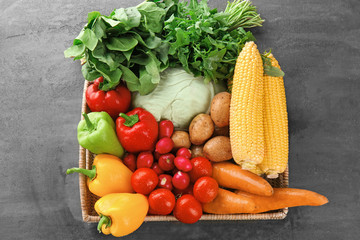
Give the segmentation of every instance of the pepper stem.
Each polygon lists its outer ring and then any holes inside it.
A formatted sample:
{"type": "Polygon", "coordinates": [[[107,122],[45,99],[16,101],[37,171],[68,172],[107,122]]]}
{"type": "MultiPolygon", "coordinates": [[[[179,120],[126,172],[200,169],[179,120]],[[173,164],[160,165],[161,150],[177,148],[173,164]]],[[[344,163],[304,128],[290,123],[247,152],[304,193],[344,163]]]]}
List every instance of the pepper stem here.
{"type": "Polygon", "coordinates": [[[136,124],[139,120],[139,118],[137,114],[129,116],[124,113],[120,113],[119,116],[125,119],[124,125],[128,127],[131,127],[136,124]]]}
{"type": "Polygon", "coordinates": [[[102,229],[102,225],[106,224],[106,227],[109,227],[111,225],[111,221],[109,217],[102,215],[101,216],[99,223],[98,221],[97,229],[99,232],[99,233],[103,232],[100,230],[102,229]]]}
{"type": "Polygon", "coordinates": [[[88,130],[91,131],[94,129],[94,125],[93,124],[90,120],[87,114],[86,113],[82,113],[82,114],[84,117],[88,130]]]}
{"type": "Polygon", "coordinates": [[[68,174],[75,173],[73,172],[81,173],[85,175],[91,179],[92,181],[95,178],[96,174],[96,167],[94,166],[93,165],[91,170],[80,168],[73,168],[67,169],[66,173],[68,174]]]}

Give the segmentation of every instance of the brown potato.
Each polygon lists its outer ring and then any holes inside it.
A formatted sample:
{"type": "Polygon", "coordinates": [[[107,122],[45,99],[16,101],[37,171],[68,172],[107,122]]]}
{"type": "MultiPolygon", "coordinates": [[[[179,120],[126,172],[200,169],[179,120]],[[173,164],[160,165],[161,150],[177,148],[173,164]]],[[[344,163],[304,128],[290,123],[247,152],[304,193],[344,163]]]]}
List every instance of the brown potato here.
{"type": "Polygon", "coordinates": [[[200,145],[202,144],[211,137],[214,131],[214,124],[209,114],[198,114],[191,122],[189,128],[190,139],[191,143],[195,144],[196,145],[200,145]]]}
{"type": "Polygon", "coordinates": [[[229,126],[221,127],[219,127],[215,125],[214,134],[213,132],[213,137],[218,136],[225,136],[229,137],[229,126]]]}
{"type": "Polygon", "coordinates": [[[210,113],[212,119],[216,126],[220,127],[224,127],[229,125],[230,106],[231,94],[227,92],[221,92],[217,94],[216,94],[212,100],[211,104],[210,113]]]}
{"type": "Polygon", "coordinates": [[[183,131],[174,131],[171,138],[173,140],[174,144],[174,145],[173,149],[176,150],[183,147],[188,148],[190,148],[191,144],[189,134],[187,132],[183,131]]]}
{"type": "Polygon", "coordinates": [[[203,150],[204,156],[210,160],[214,162],[219,162],[228,160],[232,159],[232,154],[231,149],[230,138],[225,136],[216,136],[205,143],[203,150]]]}
{"type": "Polygon", "coordinates": [[[203,150],[203,146],[205,145],[191,145],[190,150],[191,150],[192,158],[199,157],[204,157],[203,150]]]}

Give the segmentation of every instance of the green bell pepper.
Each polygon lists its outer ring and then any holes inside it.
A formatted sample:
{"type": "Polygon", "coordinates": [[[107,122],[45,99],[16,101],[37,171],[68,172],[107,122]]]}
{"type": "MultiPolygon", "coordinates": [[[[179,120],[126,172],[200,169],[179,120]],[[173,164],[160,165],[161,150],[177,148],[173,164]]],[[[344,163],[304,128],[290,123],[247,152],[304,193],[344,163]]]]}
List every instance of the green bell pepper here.
{"type": "Polygon", "coordinates": [[[120,158],[124,155],[124,150],[119,141],[116,134],[115,128],[115,124],[113,120],[108,113],[104,112],[92,112],[88,114],[82,113],[85,119],[80,121],[78,125],[77,132],[77,136],[79,144],[83,147],[87,149],[91,152],[97,154],[106,153],[114,155],[120,158]]]}

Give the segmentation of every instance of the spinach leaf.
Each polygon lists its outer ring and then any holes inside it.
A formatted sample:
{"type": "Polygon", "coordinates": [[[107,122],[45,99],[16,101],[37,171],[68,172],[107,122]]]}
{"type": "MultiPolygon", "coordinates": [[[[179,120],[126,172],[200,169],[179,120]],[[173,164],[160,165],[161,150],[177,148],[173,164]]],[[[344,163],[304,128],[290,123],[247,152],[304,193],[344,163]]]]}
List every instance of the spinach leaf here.
{"type": "Polygon", "coordinates": [[[131,8],[123,9],[125,8],[115,9],[111,15],[110,15],[113,19],[118,20],[124,24],[126,30],[130,30],[131,28],[138,27],[140,24],[141,15],[139,11],[134,7],[129,7],[131,8]]]}
{"type": "Polygon", "coordinates": [[[110,50],[121,51],[128,51],[134,48],[138,43],[138,41],[134,38],[130,36],[124,36],[122,37],[113,37],[109,39],[106,43],[106,47],[110,50]]]}
{"type": "Polygon", "coordinates": [[[163,8],[158,7],[154,2],[151,2],[145,1],[137,7],[137,8],[142,15],[142,23],[144,28],[155,33],[159,33],[162,31],[163,25],[163,17],[165,16],[166,12],[163,8]]]}
{"type": "Polygon", "coordinates": [[[75,44],[66,50],[64,52],[64,56],[67,58],[79,56],[82,56],[85,51],[85,45],[82,43],[78,43],[80,44],[75,44]]]}
{"type": "Polygon", "coordinates": [[[89,50],[93,51],[97,44],[98,40],[95,34],[91,29],[87,28],[80,32],[76,39],[82,42],[89,50]]]}

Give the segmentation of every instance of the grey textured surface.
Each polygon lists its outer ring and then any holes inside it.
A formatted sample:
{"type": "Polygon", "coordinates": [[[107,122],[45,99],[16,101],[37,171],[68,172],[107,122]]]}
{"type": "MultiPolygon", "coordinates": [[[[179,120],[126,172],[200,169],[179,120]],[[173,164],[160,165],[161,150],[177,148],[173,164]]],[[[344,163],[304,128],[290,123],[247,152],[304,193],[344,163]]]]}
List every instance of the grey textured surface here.
{"type": "MultiPolygon", "coordinates": [[[[360,234],[360,202],[359,198],[360,164],[360,39],[360,2],[356,0],[302,0],[253,0],[266,22],[263,27],[254,31],[260,50],[272,49],[286,73],[285,81],[290,125],[290,186],[313,190],[328,196],[330,203],[321,207],[303,207],[291,209],[286,219],[281,221],[217,222],[199,222],[193,225],[177,223],[144,223],[140,229],[124,239],[348,239],[357,239],[360,234]]],[[[80,115],[83,80],[78,63],[63,57],[63,52],[72,42],[85,22],[87,13],[94,10],[107,14],[117,7],[127,7],[140,2],[119,0],[93,1],[89,0],[21,1],[0,0],[0,113],[0,148],[1,154],[0,183],[0,239],[112,239],[97,233],[96,224],[82,223],[77,176],[65,176],[65,169],[78,165],[78,147],[76,137],[76,128],[80,115]]],[[[221,9],[225,7],[226,1],[210,1],[211,6],[221,9]]]]}

